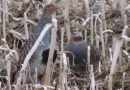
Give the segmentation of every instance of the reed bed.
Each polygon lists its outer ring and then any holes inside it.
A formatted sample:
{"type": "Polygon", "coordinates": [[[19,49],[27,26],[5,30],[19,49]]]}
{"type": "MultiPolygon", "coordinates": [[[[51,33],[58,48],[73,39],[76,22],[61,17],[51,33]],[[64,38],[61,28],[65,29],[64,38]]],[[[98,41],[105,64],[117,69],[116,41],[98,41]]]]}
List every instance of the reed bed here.
{"type": "Polygon", "coordinates": [[[0,60],[0,90],[60,90],[130,90],[130,55],[129,57],[130,49],[130,1],[128,0],[0,0],[0,60]],[[102,59],[99,63],[99,68],[93,68],[93,65],[90,65],[90,54],[89,52],[91,48],[88,45],[88,59],[86,73],[85,75],[80,74],[79,77],[72,73],[70,67],[68,59],[66,56],[66,53],[71,53],[64,51],[64,47],[70,40],[71,34],[74,30],[78,30],[83,31],[84,41],[89,42],[100,48],[102,55],[102,59]],[[27,70],[27,64],[31,56],[36,49],[39,43],[44,36],[46,32],[50,26],[54,31],[52,35],[51,44],[51,48],[48,61],[44,83],[45,84],[39,84],[37,81],[37,68],[35,69],[36,75],[35,80],[33,84],[21,84],[21,79],[24,83],[25,80],[23,79],[25,76],[24,71],[27,70]],[[17,62],[19,59],[19,50],[23,45],[25,40],[28,39],[29,35],[34,29],[36,26],[40,16],[42,13],[44,6],[50,2],[56,4],[61,8],[53,16],[53,23],[45,26],[43,31],[34,45],[31,50],[26,57],[16,83],[11,84],[12,74],[13,71],[16,67],[17,62]],[[58,56],[55,64],[53,65],[51,64],[53,56],[55,42],[58,44],[58,56]]]}

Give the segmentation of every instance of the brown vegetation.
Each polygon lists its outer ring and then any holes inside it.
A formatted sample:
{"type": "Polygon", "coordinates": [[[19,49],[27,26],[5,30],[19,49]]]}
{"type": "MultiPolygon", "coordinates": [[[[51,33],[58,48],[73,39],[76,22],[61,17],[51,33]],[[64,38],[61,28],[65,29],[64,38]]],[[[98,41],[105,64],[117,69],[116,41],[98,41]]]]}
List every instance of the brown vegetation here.
{"type": "MultiPolygon", "coordinates": [[[[59,46],[59,55],[57,58],[58,67],[55,63],[53,66],[49,63],[46,71],[50,70],[50,66],[52,66],[51,69],[54,72],[50,73],[50,72],[45,75],[46,80],[45,84],[38,84],[37,82],[32,84],[25,84],[21,85],[20,83],[13,84],[11,85],[11,79],[12,71],[16,68],[16,64],[19,58],[18,56],[18,52],[20,48],[23,44],[26,39],[28,39],[29,34],[33,31],[36,26],[45,4],[49,3],[51,0],[0,0],[0,59],[0,90],[19,90],[23,89],[28,90],[41,90],[45,89],[58,90],[58,89],[63,90],[118,90],[130,90],[130,61],[129,50],[130,42],[129,44],[130,38],[130,1],[128,0],[52,0],[52,3],[57,4],[60,8],[53,17],[57,19],[58,23],[54,18],[53,24],[48,24],[56,31],[58,31],[57,38],[53,32],[51,44],[53,49],[55,38],[59,46]],[[103,59],[102,58],[102,63],[99,63],[99,68],[93,70],[93,66],[89,65],[90,71],[87,70],[85,75],[81,74],[77,76],[71,72],[70,67],[68,63],[68,59],[64,51],[64,47],[69,40],[70,40],[71,34],[75,30],[80,30],[83,32],[85,41],[95,45],[101,50],[103,59]]],[[[53,55],[49,54],[49,59],[51,59],[53,55]]],[[[23,70],[27,69],[25,66],[23,70]]],[[[32,54],[27,54],[30,55],[32,54]]]]}

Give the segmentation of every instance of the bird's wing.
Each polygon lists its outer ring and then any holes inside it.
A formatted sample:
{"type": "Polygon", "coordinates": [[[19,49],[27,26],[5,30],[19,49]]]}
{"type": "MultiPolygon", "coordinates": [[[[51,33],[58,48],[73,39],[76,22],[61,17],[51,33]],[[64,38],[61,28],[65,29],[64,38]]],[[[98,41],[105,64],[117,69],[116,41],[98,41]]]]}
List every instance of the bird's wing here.
{"type": "Polygon", "coordinates": [[[101,52],[100,51],[96,46],[92,45],[89,47],[91,47],[90,52],[90,58],[92,62],[90,63],[98,63],[96,62],[101,60],[101,52]]]}
{"type": "MultiPolygon", "coordinates": [[[[36,40],[36,37],[34,35],[30,34],[29,37],[29,39],[25,41],[25,43],[21,49],[20,48],[19,57],[18,65],[20,65],[25,61],[23,60],[27,57],[26,56],[34,44],[36,40]]],[[[35,54],[33,54],[30,60],[31,62],[34,57],[35,59],[35,54]]]]}

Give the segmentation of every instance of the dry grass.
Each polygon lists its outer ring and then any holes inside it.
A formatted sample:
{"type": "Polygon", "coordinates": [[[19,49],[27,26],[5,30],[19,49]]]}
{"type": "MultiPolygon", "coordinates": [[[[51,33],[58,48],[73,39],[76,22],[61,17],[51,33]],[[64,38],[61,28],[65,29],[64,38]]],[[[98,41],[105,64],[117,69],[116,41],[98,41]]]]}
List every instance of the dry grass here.
{"type": "MultiPolygon", "coordinates": [[[[30,33],[33,31],[37,24],[39,18],[45,5],[45,3],[49,3],[51,0],[0,0],[0,59],[0,90],[19,90],[23,89],[28,90],[43,90],[43,88],[46,90],[50,89],[59,90],[130,90],[130,58],[129,54],[130,44],[130,14],[130,1],[128,0],[69,0],[52,0],[53,3],[56,3],[61,9],[53,16],[59,21],[49,25],[57,31],[57,24],[58,26],[57,43],[59,46],[59,55],[57,61],[59,64],[59,68],[55,65],[51,65],[51,60],[53,53],[53,47],[55,43],[56,36],[55,35],[55,31],[52,37],[52,47],[49,60],[50,60],[48,64],[45,79],[45,84],[38,84],[37,79],[36,79],[34,84],[25,85],[21,85],[19,80],[25,80],[21,79],[21,75],[24,76],[24,74],[20,74],[19,78],[16,84],[11,85],[10,81],[11,79],[11,75],[12,71],[16,68],[16,63],[18,60],[18,52],[22,44],[21,42],[28,38],[30,33]],[[93,66],[89,64],[89,60],[87,64],[89,66],[87,70],[85,75],[80,74],[80,78],[76,76],[71,72],[68,60],[64,51],[64,46],[70,39],[72,30],[82,30],[84,35],[84,39],[86,42],[90,42],[100,48],[103,56],[102,63],[103,64],[99,63],[99,67],[94,70],[93,66]]],[[[31,51],[26,58],[21,71],[23,71],[26,69],[28,60],[37,47],[38,43],[43,36],[45,32],[39,36],[41,36],[35,44],[31,51]]],[[[89,59],[89,53],[87,58],[89,59]]],[[[37,74],[37,68],[36,71],[36,76],[37,74]]]]}

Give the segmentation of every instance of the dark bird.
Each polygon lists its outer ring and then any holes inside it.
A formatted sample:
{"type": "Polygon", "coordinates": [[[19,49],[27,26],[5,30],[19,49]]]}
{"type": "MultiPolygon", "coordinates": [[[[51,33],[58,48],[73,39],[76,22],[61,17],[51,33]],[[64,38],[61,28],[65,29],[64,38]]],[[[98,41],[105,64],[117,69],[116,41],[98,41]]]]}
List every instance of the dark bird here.
{"type": "MultiPolygon", "coordinates": [[[[21,64],[23,64],[24,61],[26,56],[36,41],[44,27],[47,23],[52,23],[52,15],[57,8],[58,10],[58,7],[52,4],[50,4],[46,6],[45,7],[43,11],[43,13],[39,21],[37,26],[34,31],[30,35],[28,41],[27,39],[24,45],[21,49],[19,55],[18,68],[13,74],[12,83],[16,78],[16,74],[19,72],[21,64]]],[[[35,73],[35,67],[37,67],[37,71],[38,81],[42,81],[41,80],[45,72],[48,58],[50,47],[51,33],[51,29],[49,29],[43,38],[42,41],[44,44],[45,45],[41,44],[40,44],[34,53],[31,57],[30,61],[29,59],[30,73],[31,77],[33,77],[35,73]]],[[[55,45],[53,60],[53,62],[55,62],[57,55],[57,45],[55,45]]],[[[31,83],[31,80],[28,73],[27,75],[27,79],[26,77],[25,83],[31,83]]]]}
{"type": "Polygon", "coordinates": [[[66,44],[65,51],[69,51],[72,53],[68,53],[66,54],[68,58],[69,56],[70,68],[73,70],[78,71],[82,73],[85,72],[87,63],[87,55],[88,47],[89,45],[91,49],[90,50],[90,65],[91,63],[94,67],[97,66],[98,66],[99,62],[101,59],[101,53],[100,51],[96,46],[86,43],[83,39],[82,33],[79,31],[75,31],[72,35],[71,39],[67,45],[66,44]],[[73,64],[74,61],[75,67],[73,64]],[[73,56],[74,54],[74,58],[73,56]]]}

